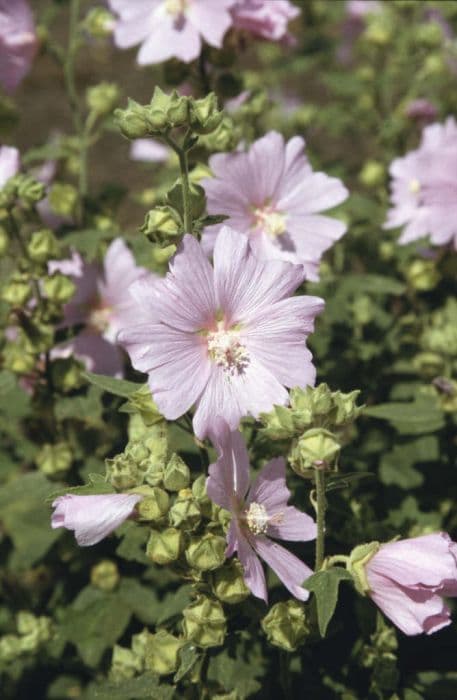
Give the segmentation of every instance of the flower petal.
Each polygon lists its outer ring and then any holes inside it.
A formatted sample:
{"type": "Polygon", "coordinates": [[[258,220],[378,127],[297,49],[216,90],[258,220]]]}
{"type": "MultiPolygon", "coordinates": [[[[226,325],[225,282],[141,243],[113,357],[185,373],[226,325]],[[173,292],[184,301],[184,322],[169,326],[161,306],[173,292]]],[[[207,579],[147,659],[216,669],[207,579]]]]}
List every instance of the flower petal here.
{"type": "Polygon", "coordinates": [[[141,500],[142,496],[134,494],[113,494],[80,496],[68,494],[56,499],[52,504],[55,509],[51,521],[51,527],[55,529],[61,527],[74,531],[77,543],[81,546],[88,546],[98,543],[126,520],[132,513],[137,503],[141,500]]]}
{"type": "Polygon", "coordinates": [[[303,601],[307,600],[309,596],[309,592],[302,587],[303,582],[314,572],[299,559],[281,546],[265,537],[261,536],[252,537],[251,544],[257,553],[273,570],[292,595],[303,601]]]}
{"type": "Polygon", "coordinates": [[[261,563],[251,545],[241,532],[238,526],[235,525],[236,539],[236,543],[235,547],[237,552],[238,557],[243,568],[243,576],[246,584],[253,594],[255,596],[263,600],[267,603],[268,597],[264,571],[261,563]]]}
{"type": "Polygon", "coordinates": [[[234,510],[234,501],[240,501],[244,499],[249,485],[249,457],[243,437],[239,431],[231,431],[225,419],[219,418],[215,421],[214,430],[210,433],[210,437],[219,454],[218,460],[209,467],[209,476],[207,482],[207,492],[210,499],[222,507],[230,511],[234,510]]]}

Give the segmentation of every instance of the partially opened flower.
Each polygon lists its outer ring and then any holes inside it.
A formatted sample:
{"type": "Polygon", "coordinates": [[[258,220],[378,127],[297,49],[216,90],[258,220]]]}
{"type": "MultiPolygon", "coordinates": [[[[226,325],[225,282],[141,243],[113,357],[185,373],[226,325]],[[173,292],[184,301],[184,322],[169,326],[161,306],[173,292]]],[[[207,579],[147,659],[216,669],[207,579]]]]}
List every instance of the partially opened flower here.
{"type": "MultiPolygon", "coordinates": [[[[303,264],[308,279],[318,280],[318,267],[322,254],[346,232],[346,225],[337,219],[320,214],[345,200],[349,194],[340,180],[319,172],[314,172],[304,152],[305,142],[301,137],[295,137],[285,143],[281,134],[273,131],[253,143],[249,151],[213,155],[208,163],[215,177],[201,181],[207,196],[209,214],[222,214],[228,216],[226,223],[247,236],[256,255],[262,259],[278,259],[303,264]]],[[[208,253],[212,250],[220,225],[206,227],[203,244],[208,253]]]]}
{"type": "Polygon", "coordinates": [[[32,13],[26,0],[0,0],[0,83],[6,92],[11,93],[15,90],[29,71],[37,49],[37,40],[35,26],[32,13]]]}
{"type": "Polygon", "coordinates": [[[304,279],[304,267],[280,261],[259,261],[252,252],[247,238],[225,226],[216,240],[213,270],[200,245],[193,236],[187,234],[171,262],[169,275],[151,285],[140,283],[139,293],[134,292],[137,285],[132,285],[132,292],[138,300],[140,319],[119,334],[119,341],[126,347],[135,368],[148,374],[149,386],[161,413],[170,420],[176,419],[196,404],[193,422],[195,432],[200,438],[207,435],[217,415],[223,416],[234,430],[242,417],[270,410],[274,404],[286,404],[289,395],[284,387],[313,385],[316,373],[305,342],[308,334],[313,331],[314,318],[323,308],[324,302],[319,298],[307,296],[290,297],[304,279]]]}
{"type": "Polygon", "coordinates": [[[19,152],[16,148],[7,146],[0,146],[0,188],[2,188],[10,178],[18,173],[20,166],[20,157],[19,152]]]}
{"type": "Polygon", "coordinates": [[[119,16],[115,26],[114,37],[116,45],[121,48],[129,48],[141,43],[137,59],[140,65],[159,63],[175,57],[187,63],[197,58],[200,54],[204,40],[211,46],[220,48],[225,34],[232,24],[232,20],[229,10],[237,0],[161,0],[109,0],[110,8],[119,16]]]}
{"type": "Polygon", "coordinates": [[[272,41],[289,40],[292,38],[288,31],[288,23],[300,14],[298,7],[287,0],[276,0],[273,2],[270,0],[238,0],[231,10],[235,28],[245,30],[256,36],[272,41]]]}
{"type": "Polygon", "coordinates": [[[436,533],[383,544],[365,565],[366,577],[369,589],[368,594],[390,620],[407,635],[414,635],[422,633],[431,634],[450,624],[450,612],[443,600],[443,596],[457,596],[457,546],[446,533],[436,533]]]}
{"type": "Polygon", "coordinates": [[[391,191],[391,200],[392,206],[388,213],[385,229],[405,226],[398,242],[407,243],[429,235],[433,244],[440,245],[452,243],[457,250],[457,123],[453,117],[449,117],[444,124],[435,123],[424,128],[420,147],[403,157],[395,159],[390,166],[390,173],[392,178],[391,191]]]}
{"type": "Polygon", "coordinates": [[[267,590],[264,573],[259,557],[268,564],[291,593],[300,600],[306,600],[310,594],[301,585],[313,572],[309,567],[283,547],[270,538],[293,541],[308,541],[316,538],[316,525],[311,517],[288,505],[290,494],[285,482],[285,461],[281,458],[272,460],[262,469],[254,483],[249,487],[249,458],[242,435],[238,432],[231,432],[225,421],[219,419],[215,425],[215,432],[211,437],[218,449],[219,455],[217,462],[210,466],[207,482],[207,491],[209,498],[233,515],[227,536],[226,556],[230,556],[236,552],[243,567],[245,582],[255,596],[267,601],[267,590]]]}
{"type": "Polygon", "coordinates": [[[78,336],[53,349],[53,357],[75,356],[83,361],[89,370],[104,374],[117,375],[122,374],[123,362],[123,352],[115,340],[119,331],[131,323],[133,315],[138,318],[135,301],[127,291],[133,281],[145,278],[152,280],[156,277],[144,268],[137,266],[133,256],[122,239],[118,238],[111,243],[108,249],[102,266],[84,262],[80,255],[75,252],[70,260],[56,261],[49,262],[49,273],[56,271],[69,276],[76,285],[76,290],[72,299],[64,308],[64,319],[60,327],[67,327],[85,324],[78,336]]]}
{"type": "Polygon", "coordinates": [[[62,527],[74,531],[77,543],[81,546],[88,546],[96,544],[107,536],[133,514],[136,505],[143,496],[135,494],[74,495],[67,494],[54,500],[52,505],[54,509],[51,520],[51,527],[54,529],[62,527]]]}

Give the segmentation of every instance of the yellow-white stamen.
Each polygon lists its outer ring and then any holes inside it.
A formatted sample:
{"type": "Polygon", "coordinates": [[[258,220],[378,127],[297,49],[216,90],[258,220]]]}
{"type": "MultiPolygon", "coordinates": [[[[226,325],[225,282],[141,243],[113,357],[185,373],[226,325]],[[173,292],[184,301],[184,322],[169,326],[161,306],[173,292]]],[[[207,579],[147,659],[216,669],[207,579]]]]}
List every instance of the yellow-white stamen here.
{"type": "Polygon", "coordinates": [[[245,514],[245,519],[249,529],[255,535],[266,534],[268,529],[268,524],[281,524],[283,517],[283,513],[276,513],[270,516],[268,514],[264,505],[256,502],[252,502],[245,514]]]}
{"type": "Polygon", "coordinates": [[[89,315],[88,324],[90,326],[100,333],[104,333],[107,329],[110,324],[112,310],[108,307],[97,307],[92,310],[89,315]]]}
{"type": "Polygon", "coordinates": [[[249,365],[249,355],[246,349],[242,344],[236,331],[220,329],[216,331],[208,333],[207,340],[208,353],[211,359],[219,366],[223,368],[230,374],[240,373],[249,365]]]}
{"type": "Polygon", "coordinates": [[[166,12],[175,17],[179,15],[183,14],[186,8],[187,0],[165,0],[165,8],[166,12]]]}
{"type": "Polygon", "coordinates": [[[261,208],[254,209],[255,225],[256,228],[260,228],[271,237],[274,238],[283,234],[286,230],[286,216],[280,212],[276,211],[271,206],[265,206],[261,208]]]}
{"type": "Polygon", "coordinates": [[[416,194],[420,191],[421,187],[421,185],[418,179],[414,177],[409,183],[409,191],[414,194],[416,194]]]}

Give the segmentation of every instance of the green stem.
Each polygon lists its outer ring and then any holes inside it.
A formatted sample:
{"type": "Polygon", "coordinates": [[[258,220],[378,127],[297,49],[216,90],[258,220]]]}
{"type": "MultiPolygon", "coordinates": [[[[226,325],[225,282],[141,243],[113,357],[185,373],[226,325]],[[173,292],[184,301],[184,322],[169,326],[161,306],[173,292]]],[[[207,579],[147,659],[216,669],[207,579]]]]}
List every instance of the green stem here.
{"type": "Polygon", "coordinates": [[[342,564],[346,565],[349,559],[349,557],[345,555],[333,555],[329,557],[328,556],[325,562],[327,567],[331,567],[335,565],[336,564],[342,564]]]}
{"type": "Polygon", "coordinates": [[[315,476],[316,496],[317,533],[316,543],[315,566],[315,572],[319,571],[322,567],[324,559],[325,545],[325,516],[327,503],[325,493],[325,470],[316,468],[314,471],[315,476]]]}
{"type": "MultiPolygon", "coordinates": [[[[167,144],[174,150],[178,157],[180,166],[182,189],[184,221],[184,228],[186,233],[192,233],[192,217],[189,180],[187,149],[179,146],[166,132],[163,137],[167,144]]],[[[185,135],[184,144],[187,142],[189,133],[185,135]]]]}

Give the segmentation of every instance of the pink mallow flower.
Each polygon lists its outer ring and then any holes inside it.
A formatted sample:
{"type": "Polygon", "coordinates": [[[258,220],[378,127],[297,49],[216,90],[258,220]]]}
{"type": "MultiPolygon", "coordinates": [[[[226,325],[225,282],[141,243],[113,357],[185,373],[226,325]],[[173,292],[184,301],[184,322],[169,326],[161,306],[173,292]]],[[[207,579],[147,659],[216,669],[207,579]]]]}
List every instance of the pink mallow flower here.
{"type": "Polygon", "coordinates": [[[273,41],[279,41],[284,40],[288,41],[292,38],[288,31],[288,22],[299,16],[300,10],[288,0],[276,0],[273,2],[270,0],[238,0],[231,10],[234,26],[237,29],[245,30],[258,37],[273,41]]]}
{"type": "Polygon", "coordinates": [[[391,208],[388,212],[385,228],[393,228],[405,226],[398,242],[405,244],[429,235],[432,243],[439,245],[452,243],[457,250],[457,123],[453,117],[449,117],[444,124],[437,123],[427,126],[424,130],[419,148],[392,162],[390,172],[392,178],[391,191],[391,208]]]}
{"type": "Polygon", "coordinates": [[[115,44],[120,48],[129,48],[141,43],[137,59],[138,64],[143,65],[159,63],[174,57],[188,63],[197,58],[200,54],[204,40],[210,45],[218,48],[222,46],[223,37],[232,24],[232,18],[229,11],[237,0],[134,0],[109,0],[110,8],[119,16],[114,31],[115,44]]]}
{"type": "Polygon", "coordinates": [[[249,458],[242,435],[238,432],[231,432],[224,420],[220,419],[216,422],[213,440],[218,449],[219,455],[217,462],[210,466],[207,482],[207,494],[212,501],[230,512],[232,517],[227,536],[226,557],[230,556],[236,552],[243,568],[245,582],[253,594],[267,602],[267,590],[264,573],[259,557],[268,564],[291,593],[300,600],[306,600],[310,594],[301,585],[314,572],[295,556],[270,538],[292,541],[308,541],[316,538],[316,525],[311,517],[288,505],[290,493],[286,485],[284,458],[273,459],[264,466],[251,487],[249,477],[249,458]]]}
{"type": "Polygon", "coordinates": [[[49,262],[49,273],[56,271],[69,276],[76,285],[75,295],[64,308],[64,317],[61,328],[84,324],[84,328],[72,339],[56,347],[53,351],[53,357],[75,356],[83,361],[88,369],[95,372],[116,376],[122,375],[124,357],[121,349],[116,340],[118,332],[130,323],[133,317],[138,318],[135,301],[128,292],[128,288],[135,280],[146,279],[152,280],[156,277],[144,268],[137,266],[133,256],[122,239],[117,237],[109,246],[102,266],[92,263],[86,263],[78,253],[74,252],[70,260],[49,262]]]}
{"type": "Polygon", "coordinates": [[[150,138],[143,139],[137,139],[132,142],[130,149],[130,157],[132,160],[139,161],[160,163],[164,163],[169,160],[171,153],[170,148],[157,140],[150,138]]]}
{"type": "Polygon", "coordinates": [[[51,520],[51,527],[54,529],[62,527],[75,532],[76,541],[81,546],[90,546],[96,544],[107,536],[133,514],[136,504],[142,499],[142,495],[132,494],[77,495],[67,494],[55,499],[51,507],[55,508],[51,520]]]}
{"type": "Polygon", "coordinates": [[[19,152],[16,148],[7,146],[0,146],[0,189],[4,186],[9,179],[18,173],[20,166],[20,157],[19,152]]]}
{"type": "MultiPolygon", "coordinates": [[[[213,155],[208,162],[215,177],[201,181],[207,196],[209,214],[220,214],[228,216],[226,223],[249,238],[253,250],[260,259],[280,259],[304,265],[307,279],[317,280],[319,263],[323,253],[346,232],[346,226],[343,222],[319,213],[339,204],[347,198],[348,192],[340,180],[319,172],[314,172],[304,152],[305,142],[301,137],[294,137],[285,144],[281,134],[273,131],[253,143],[248,152],[239,152],[213,155]]],[[[202,243],[209,254],[212,250],[220,225],[206,227],[202,243]]]]}
{"type": "Polygon", "coordinates": [[[32,13],[26,0],[0,0],[0,84],[8,94],[14,92],[25,76],[29,71],[37,49],[37,40],[35,26],[32,13]]]}
{"type": "Polygon", "coordinates": [[[457,546],[446,533],[436,533],[383,544],[365,566],[365,571],[369,588],[369,595],[388,618],[407,635],[414,635],[422,633],[431,634],[451,623],[450,611],[443,601],[442,596],[457,596],[457,546]]]}
{"type": "Polygon", "coordinates": [[[217,415],[223,416],[233,430],[238,427],[241,417],[271,410],[273,404],[287,404],[289,394],[284,387],[314,385],[315,375],[311,355],[305,344],[307,335],[313,330],[315,316],[322,311],[324,303],[321,299],[308,296],[290,297],[304,279],[304,267],[280,261],[260,261],[253,255],[247,238],[227,227],[223,227],[216,241],[214,252],[214,271],[201,246],[192,235],[186,234],[170,265],[170,270],[166,277],[152,285],[141,283],[132,285],[131,292],[138,300],[140,317],[136,326],[132,324],[119,334],[119,341],[126,347],[135,368],[148,374],[149,386],[160,411],[167,419],[175,420],[196,404],[193,424],[196,435],[201,438],[205,437],[213,425],[217,415]]]}

